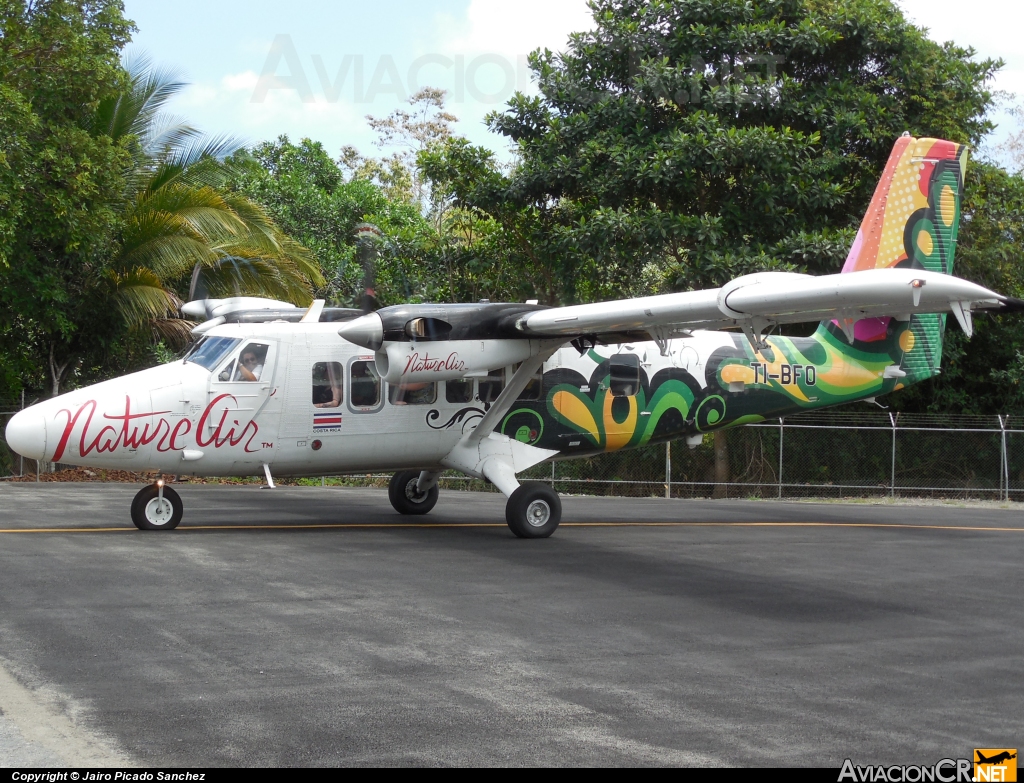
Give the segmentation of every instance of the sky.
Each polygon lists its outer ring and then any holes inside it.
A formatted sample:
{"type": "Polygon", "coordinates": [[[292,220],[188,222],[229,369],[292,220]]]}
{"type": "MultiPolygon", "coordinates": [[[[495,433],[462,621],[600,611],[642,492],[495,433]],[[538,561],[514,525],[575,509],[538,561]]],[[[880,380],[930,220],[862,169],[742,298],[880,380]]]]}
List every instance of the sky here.
{"type": "MultiPolygon", "coordinates": [[[[343,145],[354,145],[365,154],[374,153],[374,137],[365,115],[384,116],[401,105],[418,87],[430,85],[450,90],[448,109],[459,118],[456,131],[506,157],[507,140],[488,131],[482,121],[487,113],[501,108],[514,90],[532,91],[525,55],[536,48],[563,49],[571,32],[587,29],[593,24],[584,0],[380,0],[376,2],[281,0],[206,0],[126,0],[126,14],[139,28],[128,52],[146,54],[158,65],[179,71],[190,84],[168,109],[206,132],[231,134],[250,144],[286,133],[294,142],[305,136],[323,142],[329,153],[336,156],[343,145]]],[[[1007,62],[993,86],[1024,100],[1024,6],[1017,0],[897,0],[912,21],[929,29],[932,39],[974,47],[980,57],[1001,58],[1007,62]]],[[[1003,111],[994,116],[1001,126],[983,152],[999,157],[994,145],[1019,126],[1003,111]]]]}

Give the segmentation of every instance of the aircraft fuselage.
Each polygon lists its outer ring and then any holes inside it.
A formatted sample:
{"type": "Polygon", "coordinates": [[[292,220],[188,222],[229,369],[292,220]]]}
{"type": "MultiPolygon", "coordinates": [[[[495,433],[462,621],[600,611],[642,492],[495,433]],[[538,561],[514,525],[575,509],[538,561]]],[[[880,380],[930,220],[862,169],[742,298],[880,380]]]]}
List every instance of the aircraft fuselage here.
{"type": "MultiPolygon", "coordinates": [[[[221,339],[222,355],[181,360],[62,395],[24,412],[39,435],[37,455],[48,461],[97,467],[211,476],[262,474],[266,464],[277,475],[313,475],[412,468],[441,469],[440,461],[482,417],[514,370],[514,365],[458,380],[427,382],[431,366],[448,373],[458,356],[434,354],[429,341],[415,346],[416,384],[388,384],[374,372],[374,353],[339,338],[336,323],[225,324],[207,333],[205,343],[221,339]],[[239,358],[253,345],[262,356],[258,381],[239,376],[239,358]]],[[[875,351],[857,355],[834,328],[807,338],[768,337],[767,346],[756,352],[741,333],[706,331],[667,341],[664,355],[654,341],[600,346],[582,352],[568,345],[558,349],[496,427],[498,433],[570,458],[684,437],[883,393],[901,382],[884,371],[900,361],[892,352],[909,326],[894,320],[875,351]]]]}

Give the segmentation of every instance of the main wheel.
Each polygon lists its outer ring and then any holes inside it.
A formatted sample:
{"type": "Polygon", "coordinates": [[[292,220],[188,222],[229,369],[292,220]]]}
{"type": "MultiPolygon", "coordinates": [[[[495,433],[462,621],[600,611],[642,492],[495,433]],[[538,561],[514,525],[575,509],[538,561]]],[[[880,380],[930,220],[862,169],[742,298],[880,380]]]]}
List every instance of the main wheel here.
{"type": "Polygon", "coordinates": [[[183,505],[177,492],[169,486],[164,485],[162,500],[159,495],[159,489],[155,484],[145,487],[139,491],[132,502],[131,511],[131,518],[136,527],[142,530],[171,530],[178,526],[183,516],[183,505]]]}
{"type": "Polygon", "coordinates": [[[561,514],[561,502],[556,492],[546,484],[535,482],[522,483],[509,498],[506,505],[506,520],[509,527],[516,536],[522,538],[544,538],[550,536],[559,525],[561,514]]]}
{"type": "Polygon", "coordinates": [[[403,515],[420,515],[427,514],[435,505],[439,496],[439,490],[436,483],[427,491],[418,490],[417,483],[421,471],[400,471],[394,475],[390,482],[388,492],[390,501],[394,509],[403,515]]]}

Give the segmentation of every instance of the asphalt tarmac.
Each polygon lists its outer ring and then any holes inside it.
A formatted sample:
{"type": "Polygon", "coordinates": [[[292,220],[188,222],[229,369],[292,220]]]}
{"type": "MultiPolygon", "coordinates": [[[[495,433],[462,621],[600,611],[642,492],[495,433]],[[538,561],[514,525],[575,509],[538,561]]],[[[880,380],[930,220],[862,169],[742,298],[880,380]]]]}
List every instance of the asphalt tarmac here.
{"type": "Polygon", "coordinates": [[[0,764],[93,763],[156,765],[757,765],[932,764],[944,757],[969,757],[973,748],[1024,746],[1024,575],[1024,516],[1018,510],[761,502],[564,498],[563,526],[547,541],[518,541],[505,526],[501,496],[447,491],[423,524],[393,513],[382,490],[181,486],[186,518],[176,532],[143,533],[132,528],[127,511],[137,487],[126,485],[0,485],[0,764]]]}

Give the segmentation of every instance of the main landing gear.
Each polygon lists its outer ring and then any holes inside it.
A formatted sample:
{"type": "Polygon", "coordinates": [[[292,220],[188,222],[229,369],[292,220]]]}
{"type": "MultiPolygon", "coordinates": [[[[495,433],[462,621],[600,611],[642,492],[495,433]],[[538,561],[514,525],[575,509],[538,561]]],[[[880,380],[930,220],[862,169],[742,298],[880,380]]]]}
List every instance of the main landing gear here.
{"type": "Polygon", "coordinates": [[[131,519],[139,530],[171,530],[178,526],[183,516],[183,504],[177,492],[161,480],[156,483],[145,487],[138,492],[131,505],[131,519]]]}
{"type": "Polygon", "coordinates": [[[548,485],[538,482],[524,482],[509,497],[506,506],[506,521],[513,534],[520,538],[545,538],[550,536],[559,525],[561,514],[561,503],[557,493],[548,485]]]}
{"type": "MultiPolygon", "coordinates": [[[[551,535],[559,525],[561,514],[561,502],[556,492],[546,484],[535,482],[527,482],[518,485],[509,497],[506,506],[506,521],[513,534],[520,538],[545,538],[551,535]]],[[[438,499],[437,474],[424,471],[409,470],[396,473],[389,484],[389,499],[395,510],[404,515],[422,515],[431,511],[438,499]]]]}

